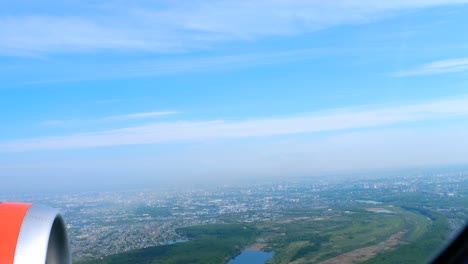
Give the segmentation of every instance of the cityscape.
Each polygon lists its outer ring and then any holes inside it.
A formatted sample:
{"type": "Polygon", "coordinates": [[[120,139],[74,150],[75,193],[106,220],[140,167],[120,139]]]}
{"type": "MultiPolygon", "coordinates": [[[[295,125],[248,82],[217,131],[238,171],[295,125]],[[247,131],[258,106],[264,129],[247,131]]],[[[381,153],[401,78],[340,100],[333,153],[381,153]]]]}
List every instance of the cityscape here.
{"type": "MultiPolygon", "coordinates": [[[[292,209],[317,211],[316,220],[348,214],[356,204],[370,205],[370,211],[395,203],[395,197],[408,200],[408,207],[414,203],[414,197],[424,197],[424,200],[418,200],[421,209],[437,212],[446,216],[448,225],[447,240],[453,237],[465,224],[468,217],[468,171],[442,172],[409,173],[405,176],[379,177],[374,176],[334,178],[302,178],[273,182],[258,183],[250,185],[227,185],[219,187],[177,190],[173,189],[154,189],[107,192],[88,192],[48,195],[27,195],[20,198],[26,201],[43,203],[59,208],[65,218],[69,233],[74,260],[87,259],[96,259],[111,255],[145,248],[172,244],[187,241],[187,237],[176,231],[181,228],[202,225],[230,223],[261,223],[276,221],[284,218],[292,209]],[[439,202],[431,203],[435,199],[439,202]]],[[[2,201],[9,198],[2,196],[2,201]]]]}

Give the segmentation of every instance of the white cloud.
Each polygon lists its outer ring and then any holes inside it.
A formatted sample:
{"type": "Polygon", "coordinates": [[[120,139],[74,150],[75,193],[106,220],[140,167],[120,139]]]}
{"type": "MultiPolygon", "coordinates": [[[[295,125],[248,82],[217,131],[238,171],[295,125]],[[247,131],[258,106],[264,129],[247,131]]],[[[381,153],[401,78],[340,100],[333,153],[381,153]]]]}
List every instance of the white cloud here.
{"type": "MultiPolygon", "coordinates": [[[[242,54],[219,56],[202,57],[165,60],[148,60],[135,63],[129,66],[115,67],[111,66],[110,72],[117,71],[121,77],[155,76],[178,73],[191,72],[197,72],[212,71],[242,67],[249,67],[261,65],[265,65],[279,63],[286,63],[292,61],[308,60],[312,57],[325,54],[330,53],[330,50],[318,49],[303,49],[301,50],[292,50],[276,52],[267,52],[251,54],[242,54]]],[[[96,76],[96,78],[102,78],[102,76],[96,76]]]]}
{"type": "Polygon", "coordinates": [[[86,102],[83,104],[94,105],[111,104],[125,102],[130,100],[126,99],[101,99],[103,100],[98,100],[86,102]]]}
{"type": "MultiPolygon", "coordinates": [[[[22,65],[21,69],[4,67],[0,69],[0,78],[3,77],[7,78],[19,72],[34,72],[36,80],[24,83],[29,84],[35,84],[69,82],[85,80],[99,80],[111,78],[128,78],[150,76],[158,76],[185,73],[193,73],[214,72],[242,68],[285,63],[308,60],[313,58],[331,56],[348,52],[346,49],[328,48],[318,48],[314,49],[302,49],[271,52],[248,53],[222,56],[189,57],[169,59],[149,59],[127,63],[104,63],[98,62],[90,66],[81,64],[78,70],[68,67],[69,62],[67,61],[53,65],[54,69],[60,69],[61,73],[59,76],[54,70],[47,69],[43,71],[39,70],[37,64],[29,65],[22,65]]],[[[28,77],[32,77],[29,73],[28,77]]]]}
{"type": "Polygon", "coordinates": [[[129,114],[105,117],[98,120],[120,120],[137,119],[141,119],[169,115],[177,114],[179,112],[173,111],[155,111],[151,112],[145,112],[129,114]]]}
{"type": "Polygon", "coordinates": [[[468,99],[457,99],[394,107],[385,107],[370,109],[344,109],[332,111],[326,113],[278,118],[231,121],[216,120],[210,121],[185,121],[163,122],[119,129],[52,137],[21,139],[0,143],[0,152],[7,152],[43,150],[55,150],[141,144],[153,144],[182,141],[192,141],[231,138],[266,137],[270,136],[327,131],[336,131],[349,129],[377,127],[408,122],[428,120],[436,120],[457,117],[468,117],[468,99]]]}
{"type": "Polygon", "coordinates": [[[424,75],[429,75],[446,73],[468,71],[468,58],[458,58],[454,59],[442,60],[433,62],[422,65],[413,69],[402,71],[397,72],[392,75],[396,76],[401,77],[407,76],[424,75]]]}
{"type": "Polygon", "coordinates": [[[467,3],[467,0],[422,0],[404,1],[342,0],[338,1],[304,0],[239,1],[231,0],[217,1],[158,1],[157,4],[148,1],[116,2],[112,4],[96,6],[84,15],[67,10],[65,14],[58,15],[42,14],[0,16],[0,52],[4,54],[20,54],[112,50],[134,50],[158,52],[178,51],[209,46],[222,41],[244,40],[272,36],[279,36],[299,34],[337,25],[361,23],[393,15],[401,10],[456,4],[467,3]]]}
{"type": "Polygon", "coordinates": [[[169,115],[177,114],[179,112],[173,111],[154,111],[152,112],[145,112],[128,114],[111,116],[93,119],[75,120],[48,120],[41,123],[43,125],[55,125],[76,124],[80,124],[90,122],[97,122],[116,121],[120,121],[136,119],[144,119],[164,116],[169,115]]]}

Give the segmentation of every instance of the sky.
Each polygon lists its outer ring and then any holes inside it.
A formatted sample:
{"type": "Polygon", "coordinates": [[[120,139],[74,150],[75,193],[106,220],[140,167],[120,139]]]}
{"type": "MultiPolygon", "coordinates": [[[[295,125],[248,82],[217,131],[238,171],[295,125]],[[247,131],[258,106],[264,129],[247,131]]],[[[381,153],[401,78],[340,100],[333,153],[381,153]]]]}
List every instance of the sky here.
{"type": "Polygon", "coordinates": [[[189,1],[147,0],[125,1],[82,0],[56,1],[17,0],[0,2],[0,192],[150,187],[281,179],[380,169],[468,164],[468,33],[468,0],[432,0],[394,1],[346,0],[327,1],[315,0],[189,1]]]}

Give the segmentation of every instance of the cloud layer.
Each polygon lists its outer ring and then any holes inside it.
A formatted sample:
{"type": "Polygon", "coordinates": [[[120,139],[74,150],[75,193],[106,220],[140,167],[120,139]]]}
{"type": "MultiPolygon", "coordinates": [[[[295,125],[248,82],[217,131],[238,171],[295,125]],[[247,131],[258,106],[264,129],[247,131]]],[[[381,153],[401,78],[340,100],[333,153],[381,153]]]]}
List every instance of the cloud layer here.
{"type": "Polygon", "coordinates": [[[436,61],[422,65],[413,69],[402,71],[397,72],[393,75],[401,77],[407,76],[426,75],[441,74],[446,73],[468,71],[468,58],[457,58],[455,59],[451,59],[436,61]]]}
{"type": "Polygon", "coordinates": [[[173,111],[154,111],[152,112],[145,112],[128,114],[111,116],[103,117],[94,119],[74,120],[48,120],[41,123],[41,124],[46,125],[58,125],[75,124],[79,124],[91,122],[95,122],[118,121],[130,120],[141,119],[146,119],[164,116],[169,115],[177,114],[179,112],[173,111]]]}
{"type": "Polygon", "coordinates": [[[162,122],[139,126],[110,130],[51,137],[22,139],[0,143],[0,152],[17,152],[43,150],[56,150],[126,145],[147,144],[154,144],[170,142],[207,140],[229,138],[265,137],[271,136],[329,131],[376,127],[408,122],[443,119],[468,116],[468,99],[460,99],[456,100],[449,100],[437,101],[429,103],[368,109],[348,109],[336,110],[325,113],[278,118],[272,118],[231,121],[216,120],[206,121],[184,121],[162,122]]]}
{"type": "Polygon", "coordinates": [[[172,52],[206,47],[219,42],[256,39],[271,36],[280,36],[300,34],[337,25],[367,22],[389,16],[401,11],[443,5],[467,3],[467,0],[455,0],[373,1],[369,0],[313,1],[298,0],[244,1],[225,0],[223,1],[159,1],[155,3],[150,1],[136,1],[128,2],[118,1],[112,4],[96,4],[73,2],[74,7],[56,11],[62,11],[61,15],[25,12],[6,16],[0,15],[0,53],[11,55],[74,52],[92,52],[106,50],[129,51],[172,52]],[[80,13],[83,8],[87,13],[80,13]]]}

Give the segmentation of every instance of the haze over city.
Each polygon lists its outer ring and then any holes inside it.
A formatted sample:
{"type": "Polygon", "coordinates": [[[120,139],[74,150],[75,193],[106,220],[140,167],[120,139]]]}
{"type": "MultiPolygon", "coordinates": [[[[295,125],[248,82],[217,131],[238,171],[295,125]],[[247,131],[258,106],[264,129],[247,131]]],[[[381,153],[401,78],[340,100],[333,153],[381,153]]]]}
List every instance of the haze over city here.
{"type": "Polygon", "coordinates": [[[1,191],[28,191],[86,189],[133,186],[156,187],[165,184],[180,184],[259,180],[275,177],[318,176],[326,174],[379,169],[458,165],[468,165],[468,90],[466,85],[468,74],[467,1],[281,1],[165,1],[69,1],[65,2],[20,0],[0,3],[0,18],[0,159],[1,191]]]}

